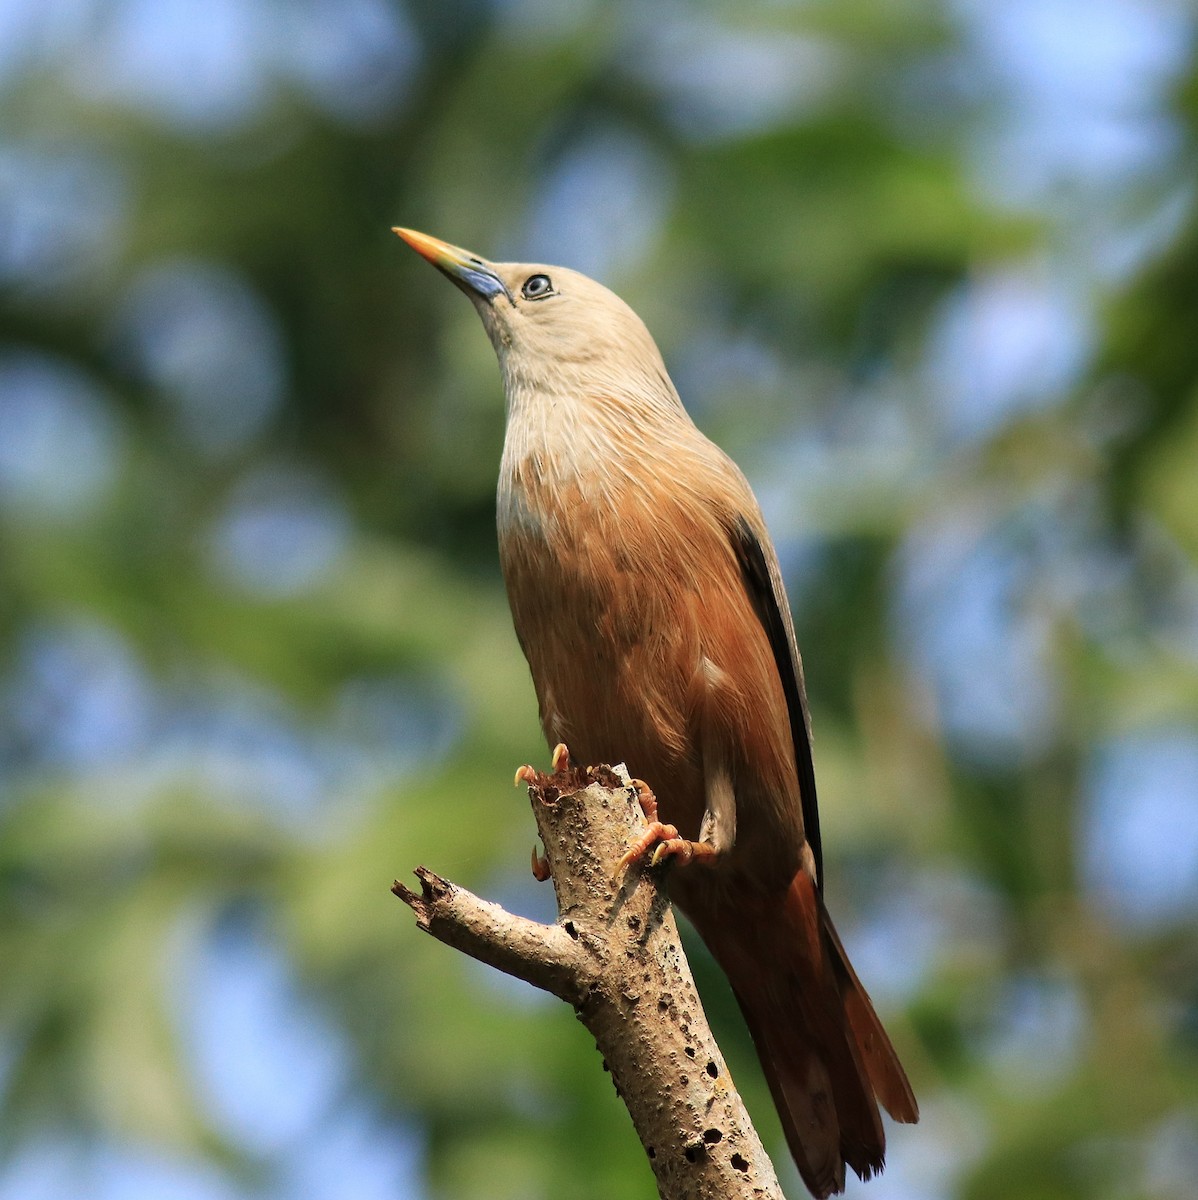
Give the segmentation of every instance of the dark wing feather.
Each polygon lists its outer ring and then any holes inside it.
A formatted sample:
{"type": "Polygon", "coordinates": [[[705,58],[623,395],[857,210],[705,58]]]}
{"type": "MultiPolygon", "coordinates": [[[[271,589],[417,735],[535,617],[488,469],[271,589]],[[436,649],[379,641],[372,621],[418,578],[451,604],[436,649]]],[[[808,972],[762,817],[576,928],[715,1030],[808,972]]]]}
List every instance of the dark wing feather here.
{"type": "Polygon", "coordinates": [[[776,558],[742,514],[737,519],[731,535],[747,591],[769,640],[786,699],[799,784],[805,836],[814,856],[818,888],[822,893],[824,881],[818,809],[810,735],[810,725],[801,664],[791,618],[776,558]]]}

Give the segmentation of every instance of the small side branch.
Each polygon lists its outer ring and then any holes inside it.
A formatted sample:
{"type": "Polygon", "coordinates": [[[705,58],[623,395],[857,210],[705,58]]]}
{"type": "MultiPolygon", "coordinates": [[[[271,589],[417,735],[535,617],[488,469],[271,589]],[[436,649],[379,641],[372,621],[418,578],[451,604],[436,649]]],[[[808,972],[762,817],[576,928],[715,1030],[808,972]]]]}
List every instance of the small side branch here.
{"type": "Polygon", "coordinates": [[[551,993],[577,1007],[584,1002],[595,975],[595,961],[562,925],[545,925],[514,914],[459,887],[423,866],[414,871],[421,884],[421,894],[415,893],[396,880],[391,890],[414,911],[419,927],[451,947],[493,967],[551,993]]]}
{"type": "Polygon", "coordinates": [[[528,789],[558,901],[559,921],[549,926],[514,915],[461,889],[424,867],[418,868],[419,894],[397,882],[392,889],[414,911],[419,925],[444,943],[569,1001],[593,1037],[645,1148],[662,1200],[783,1200],[774,1170],[751,1124],[705,1018],[658,870],[635,867],[620,880],[613,878],[616,864],[644,825],[629,781],[607,768],[534,776],[528,789]]]}

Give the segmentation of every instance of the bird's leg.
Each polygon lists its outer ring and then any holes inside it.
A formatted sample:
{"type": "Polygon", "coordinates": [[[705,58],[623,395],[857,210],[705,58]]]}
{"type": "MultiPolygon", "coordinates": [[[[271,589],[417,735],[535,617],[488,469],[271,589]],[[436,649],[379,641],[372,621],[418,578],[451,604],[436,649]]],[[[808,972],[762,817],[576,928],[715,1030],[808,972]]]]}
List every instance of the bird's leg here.
{"type": "Polygon", "coordinates": [[[710,860],[716,853],[715,848],[707,841],[692,842],[681,837],[676,826],[661,822],[658,818],[658,807],[655,794],[643,780],[633,778],[630,785],[636,789],[637,797],[647,822],[647,828],[617,864],[617,875],[623,872],[633,863],[643,859],[651,847],[656,846],[650,859],[650,865],[656,865],[667,858],[677,858],[683,863],[701,860],[710,860]]]}

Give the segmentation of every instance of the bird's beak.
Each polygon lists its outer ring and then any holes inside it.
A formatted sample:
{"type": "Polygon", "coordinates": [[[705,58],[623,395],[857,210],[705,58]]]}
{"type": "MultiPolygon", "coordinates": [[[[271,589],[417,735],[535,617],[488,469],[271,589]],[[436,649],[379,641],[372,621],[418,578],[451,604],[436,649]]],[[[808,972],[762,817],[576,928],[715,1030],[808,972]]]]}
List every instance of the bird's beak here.
{"type": "Polygon", "coordinates": [[[442,272],[463,291],[489,300],[500,294],[510,297],[506,287],[491,264],[468,251],[420,232],[395,226],[392,230],[418,253],[442,272]]]}

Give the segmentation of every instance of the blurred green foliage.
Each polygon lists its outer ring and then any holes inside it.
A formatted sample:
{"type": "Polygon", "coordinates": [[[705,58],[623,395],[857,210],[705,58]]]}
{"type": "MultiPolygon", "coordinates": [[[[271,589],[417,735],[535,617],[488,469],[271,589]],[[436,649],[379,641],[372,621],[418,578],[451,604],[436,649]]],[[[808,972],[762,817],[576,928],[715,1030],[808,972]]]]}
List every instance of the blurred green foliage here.
{"type": "MultiPolygon", "coordinates": [[[[184,6],[84,5],[76,31],[13,5],[0,94],[0,1126],[10,1164],[37,1144],[145,1146],[218,1169],[218,1194],[314,1195],[286,1167],[348,1097],[419,1146],[412,1195],[642,1197],[652,1187],[639,1145],[585,1035],[563,1007],[507,985],[420,934],[386,888],[419,861],[523,911],[548,916],[548,897],[525,876],[533,825],[510,772],[544,756],[526,670],[510,630],[494,548],[493,495],[503,421],[498,371],[470,306],[392,238],[397,221],[499,258],[559,259],[602,276],[647,319],[698,422],[739,460],[761,494],[787,570],[812,699],[831,906],[909,1067],[926,1119],[893,1135],[890,1172],[861,1195],[989,1200],[1191,1196],[1198,1160],[1198,749],[1198,443],[1194,28],[1175,6],[1102,4],[1094,17],[1021,43],[1012,25],[1046,28],[1034,4],[991,19],[978,6],[919,0],[682,5],[431,2],[274,6],[244,2],[213,10],[251,61],[199,53],[201,16],[184,6]],[[271,1141],[228,1114],[255,1047],[230,1028],[196,1035],[196,1010],[230,943],[277,951],[307,1022],[291,1065],[341,1046],[344,1074],[307,1119],[271,1141]],[[1083,76],[1105,31],[1158,47],[1131,67],[1149,81],[1108,119],[1150,149],[1113,167],[1085,138],[1095,89],[1064,108],[1025,80],[1070,80],[1065,62],[1020,75],[1019,61],[1068,45],[1083,76]]],[[[725,985],[697,946],[693,956],[714,1025],[764,1134],[780,1146],[764,1086],[725,985]]]]}

